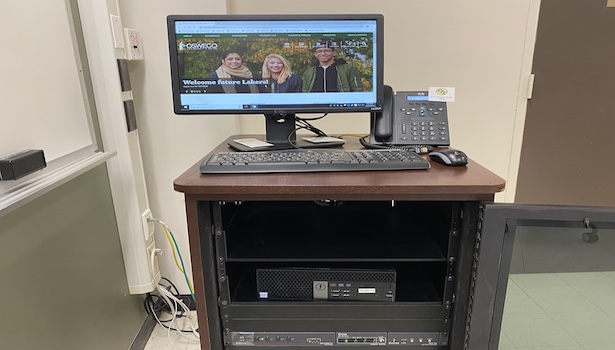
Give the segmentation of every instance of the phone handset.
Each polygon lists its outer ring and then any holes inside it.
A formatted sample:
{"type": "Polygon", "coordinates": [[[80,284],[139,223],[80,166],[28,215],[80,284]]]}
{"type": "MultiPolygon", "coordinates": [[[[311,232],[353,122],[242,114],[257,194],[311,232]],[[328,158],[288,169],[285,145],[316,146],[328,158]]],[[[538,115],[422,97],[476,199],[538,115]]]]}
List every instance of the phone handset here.
{"type": "Polygon", "coordinates": [[[372,128],[374,141],[379,143],[388,142],[391,140],[393,133],[393,120],[392,115],[394,107],[394,101],[393,103],[394,95],[393,90],[389,85],[384,85],[384,100],[382,110],[378,112],[372,112],[372,128]]]}
{"type": "Polygon", "coordinates": [[[383,107],[381,112],[372,112],[371,117],[371,123],[370,144],[377,146],[414,145],[443,146],[450,146],[450,140],[446,102],[429,101],[428,91],[400,91],[395,94],[390,86],[385,85],[383,107]]]}

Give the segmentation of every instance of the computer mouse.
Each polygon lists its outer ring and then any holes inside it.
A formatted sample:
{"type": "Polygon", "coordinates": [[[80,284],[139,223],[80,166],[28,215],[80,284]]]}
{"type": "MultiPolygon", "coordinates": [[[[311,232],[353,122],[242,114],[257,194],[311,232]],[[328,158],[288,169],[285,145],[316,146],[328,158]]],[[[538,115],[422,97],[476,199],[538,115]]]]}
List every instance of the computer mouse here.
{"type": "Polygon", "coordinates": [[[445,165],[454,166],[462,166],[467,164],[468,160],[467,155],[463,152],[459,150],[449,148],[447,149],[443,149],[434,151],[429,153],[430,159],[445,165]]]}

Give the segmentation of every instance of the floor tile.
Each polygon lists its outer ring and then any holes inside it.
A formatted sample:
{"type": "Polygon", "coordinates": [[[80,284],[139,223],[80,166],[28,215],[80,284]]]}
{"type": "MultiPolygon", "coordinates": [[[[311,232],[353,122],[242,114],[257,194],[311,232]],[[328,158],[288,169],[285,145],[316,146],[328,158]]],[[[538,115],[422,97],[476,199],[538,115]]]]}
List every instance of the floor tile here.
{"type": "Polygon", "coordinates": [[[578,345],[572,337],[568,335],[564,329],[560,326],[546,314],[509,314],[504,316],[503,321],[502,330],[515,347],[531,347],[542,346],[540,347],[553,346],[578,345]]]}
{"type": "Polygon", "coordinates": [[[585,287],[598,287],[602,288],[603,286],[608,287],[615,287],[615,279],[610,278],[607,273],[603,272],[569,272],[567,273],[556,273],[555,275],[577,290],[581,290],[585,287]]]}
{"type": "Polygon", "coordinates": [[[579,346],[554,346],[544,347],[540,346],[538,347],[519,347],[515,349],[520,350],[585,350],[583,347],[579,346]]]}
{"type": "MultiPolygon", "coordinates": [[[[595,345],[602,345],[606,344],[615,345],[615,340],[612,335],[615,334],[615,320],[603,312],[577,312],[573,313],[552,313],[550,315],[575,341],[584,346],[595,345]]],[[[611,349],[615,349],[614,345],[611,349]]]]}
{"type": "Polygon", "coordinates": [[[516,350],[516,348],[514,345],[506,335],[504,332],[501,332],[498,346],[498,350],[516,350]]]}
{"type": "Polygon", "coordinates": [[[606,314],[611,317],[611,318],[615,320],[615,310],[608,310],[604,311],[605,313],[606,314]]]}
{"type": "Polygon", "coordinates": [[[591,345],[585,346],[584,345],[583,350],[611,350],[615,349],[615,343],[611,344],[597,345],[591,345]]]}
{"type": "Polygon", "coordinates": [[[615,310],[615,280],[610,278],[604,272],[589,272],[587,273],[562,273],[557,275],[565,281],[602,311],[615,310]]]}
{"type": "Polygon", "coordinates": [[[603,271],[602,273],[608,277],[614,280],[615,280],[615,271],[603,271]]]}
{"type": "Polygon", "coordinates": [[[522,289],[512,282],[507,289],[506,297],[505,301],[504,314],[523,314],[546,313],[543,309],[539,307],[537,303],[532,300],[522,289]]]}
{"type": "Polygon", "coordinates": [[[555,274],[551,273],[535,273],[533,274],[511,274],[509,278],[511,280],[520,288],[533,287],[563,287],[567,286],[567,283],[555,274]]]}
{"type": "Polygon", "coordinates": [[[522,290],[547,313],[558,312],[597,312],[601,310],[580,293],[573,288],[566,284],[565,286],[557,287],[527,287],[522,290]]]}

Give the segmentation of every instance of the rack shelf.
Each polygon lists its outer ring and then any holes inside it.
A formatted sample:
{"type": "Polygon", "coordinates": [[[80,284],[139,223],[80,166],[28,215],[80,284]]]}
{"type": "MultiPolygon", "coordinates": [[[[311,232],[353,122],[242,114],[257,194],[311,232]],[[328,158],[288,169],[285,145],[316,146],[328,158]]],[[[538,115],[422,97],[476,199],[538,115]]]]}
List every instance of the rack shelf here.
{"type": "Polygon", "coordinates": [[[223,228],[225,232],[229,261],[238,261],[248,259],[285,260],[291,259],[350,260],[354,259],[373,260],[383,259],[390,260],[446,261],[448,239],[451,228],[451,218],[453,211],[453,203],[441,202],[424,202],[418,203],[398,202],[393,205],[391,202],[344,202],[331,206],[316,202],[247,202],[235,208],[223,208],[223,228]]]}

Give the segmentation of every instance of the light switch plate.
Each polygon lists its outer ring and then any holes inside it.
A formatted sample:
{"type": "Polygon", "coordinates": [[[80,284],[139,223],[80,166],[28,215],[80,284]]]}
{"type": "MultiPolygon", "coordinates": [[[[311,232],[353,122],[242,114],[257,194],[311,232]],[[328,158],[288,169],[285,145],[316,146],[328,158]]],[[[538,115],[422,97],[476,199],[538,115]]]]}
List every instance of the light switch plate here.
{"type": "Polygon", "coordinates": [[[125,48],[124,43],[122,32],[122,27],[120,17],[116,15],[110,15],[111,25],[114,43],[114,47],[119,49],[123,49],[125,48]]]}

